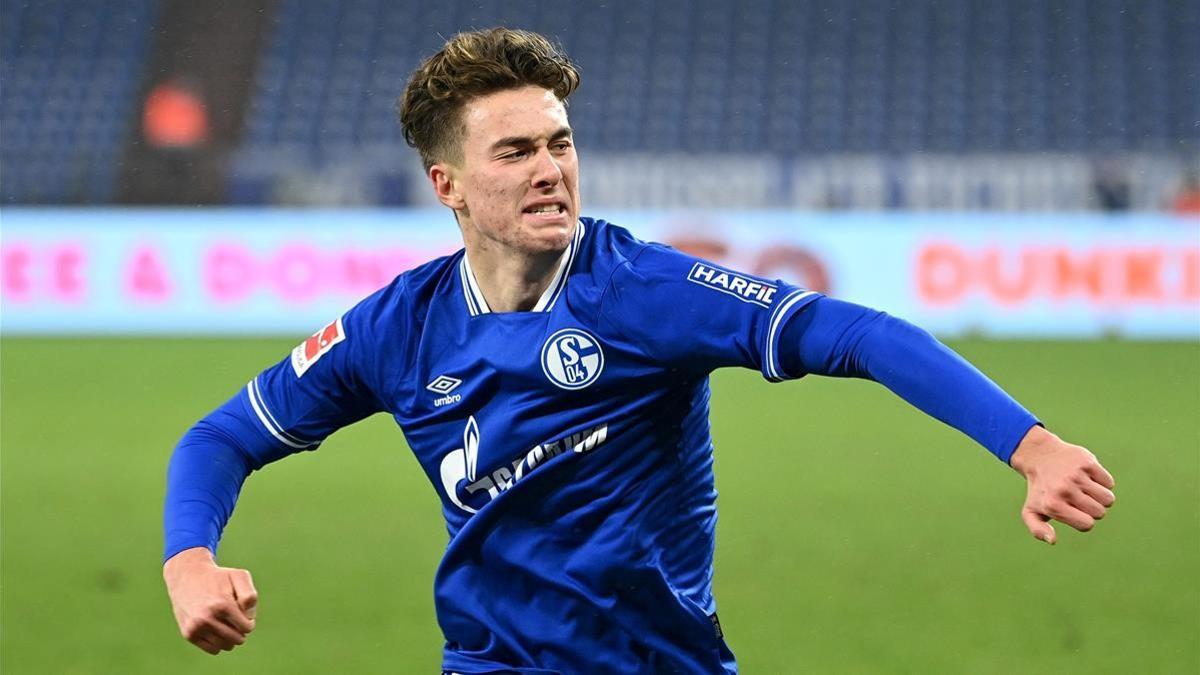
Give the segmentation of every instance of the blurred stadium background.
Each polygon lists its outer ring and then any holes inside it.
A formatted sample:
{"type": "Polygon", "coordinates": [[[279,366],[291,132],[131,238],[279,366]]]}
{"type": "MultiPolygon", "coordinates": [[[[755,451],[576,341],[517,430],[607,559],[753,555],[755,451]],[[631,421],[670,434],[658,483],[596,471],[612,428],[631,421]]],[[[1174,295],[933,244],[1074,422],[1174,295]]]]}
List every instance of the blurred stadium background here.
{"type": "Polygon", "coordinates": [[[159,577],[159,508],[166,457],[184,429],[302,337],[402,270],[460,246],[450,215],[438,209],[395,121],[394,103],[412,68],[458,30],[506,24],[555,36],[583,70],[583,86],[569,106],[582,161],[585,212],[745,270],[784,277],[909,318],[943,336],[1065,436],[1092,447],[1117,474],[1119,505],[1094,534],[1041,549],[1019,525],[1020,481],[960,436],[921,417],[870,384],[824,381],[769,387],[745,372],[715,376],[714,421],[721,506],[716,583],[724,628],[745,672],[1200,672],[1200,68],[1200,3],[1193,0],[914,0],[657,0],[642,2],[403,0],[4,0],[0,5],[0,577],[0,668],[4,673],[437,672],[440,649],[430,585],[444,536],[437,505],[389,420],[376,418],[338,434],[318,453],[282,463],[251,479],[220,553],[225,564],[251,567],[263,594],[262,622],[249,646],[214,661],[177,637],[159,577]]]}

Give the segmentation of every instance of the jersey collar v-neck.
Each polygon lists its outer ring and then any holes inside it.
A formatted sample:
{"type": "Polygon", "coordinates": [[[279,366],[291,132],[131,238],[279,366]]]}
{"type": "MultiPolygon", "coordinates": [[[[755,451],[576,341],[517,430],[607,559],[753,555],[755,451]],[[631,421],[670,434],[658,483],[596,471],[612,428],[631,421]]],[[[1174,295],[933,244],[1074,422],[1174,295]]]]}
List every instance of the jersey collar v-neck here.
{"type": "MultiPolygon", "coordinates": [[[[579,220],[572,240],[559,259],[559,263],[553,278],[530,312],[549,312],[563,291],[572,265],[577,256],[584,234],[584,224],[579,220]]],[[[459,270],[466,305],[470,316],[492,313],[481,290],[464,251],[459,270]]]]}

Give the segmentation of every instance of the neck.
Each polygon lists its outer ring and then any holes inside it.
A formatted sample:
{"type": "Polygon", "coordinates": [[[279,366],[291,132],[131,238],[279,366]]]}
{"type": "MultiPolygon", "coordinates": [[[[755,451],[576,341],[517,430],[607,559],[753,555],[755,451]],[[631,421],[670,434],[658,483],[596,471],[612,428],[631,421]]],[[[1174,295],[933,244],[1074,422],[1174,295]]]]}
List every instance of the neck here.
{"type": "Polygon", "coordinates": [[[552,280],[558,268],[563,251],[534,254],[518,253],[489,240],[469,241],[474,237],[464,237],[470,267],[491,311],[500,312],[529,311],[534,307],[552,280]]]}

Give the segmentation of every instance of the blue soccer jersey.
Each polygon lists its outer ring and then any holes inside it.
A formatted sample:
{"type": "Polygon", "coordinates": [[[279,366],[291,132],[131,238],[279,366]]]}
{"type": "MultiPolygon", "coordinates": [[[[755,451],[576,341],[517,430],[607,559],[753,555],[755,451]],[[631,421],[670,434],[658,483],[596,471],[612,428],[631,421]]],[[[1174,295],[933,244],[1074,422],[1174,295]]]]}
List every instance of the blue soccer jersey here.
{"type": "Polygon", "coordinates": [[[923,332],[879,313],[825,299],[799,321],[789,320],[821,296],[812,291],[731,271],[660,245],[645,243],[605,221],[583,218],[546,291],[531,312],[491,313],[463,251],[407,272],[297,347],[288,358],[254,378],[240,393],[196,426],[179,445],[168,480],[166,556],[196,545],[214,548],[245,474],[289,453],[316,448],[329,433],[378,411],[393,415],[441,501],[450,539],[434,581],[437,617],[446,639],[443,668],[460,673],[737,672],[721,632],[711,588],[716,510],[708,411],[710,372],[722,366],[752,367],[774,382],[811,371],[878,379],[916,405],[966,431],[1004,460],[1035,419],[985,378],[923,332]]]}
{"type": "MultiPolygon", "coordinates": [[[[331,432],[379,410],[392,414],[441,500],[450,537],[435,583],[437,618],[446,638],[444,668],[460,672],[722,672],[736,668],[717,625],[711,587],[716,511],[708,412],[709,372],[724,365],[756,368],[771,380],[783,378],[775,344],[788,317],[818,296],[814,292],[737,273],[634,238],[618,226],[583,218],[553,280],[532,312],[491,313],[463,251],[401,275],[294,350],[290,357],[259,375],[223,410],[225,417],[239,417],[234,434],[255,467],[292,452],[314,448],[331,432]]],[[[176,548],[205,542],[180,540],[176,548]]]]}

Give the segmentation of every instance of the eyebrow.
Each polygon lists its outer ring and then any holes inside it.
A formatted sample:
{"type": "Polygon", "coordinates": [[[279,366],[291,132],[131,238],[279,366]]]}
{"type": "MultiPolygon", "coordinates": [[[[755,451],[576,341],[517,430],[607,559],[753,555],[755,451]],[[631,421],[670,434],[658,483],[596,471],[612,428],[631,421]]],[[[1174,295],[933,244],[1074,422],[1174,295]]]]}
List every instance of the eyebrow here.
{"type": "MultiPolygon", "coordinates": [[[[530,145],[534,142],[533,137],[525,136],[511,136],[500,139],[491,145],[493,150],[503,147],[518,147],[530,145]]],[[[548,139],[552,142],[571,137],[573,133],[571,127],[562,126],[548,139]]]]}

